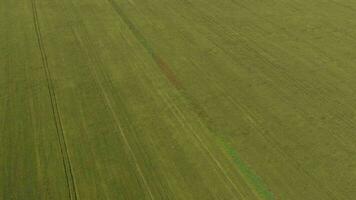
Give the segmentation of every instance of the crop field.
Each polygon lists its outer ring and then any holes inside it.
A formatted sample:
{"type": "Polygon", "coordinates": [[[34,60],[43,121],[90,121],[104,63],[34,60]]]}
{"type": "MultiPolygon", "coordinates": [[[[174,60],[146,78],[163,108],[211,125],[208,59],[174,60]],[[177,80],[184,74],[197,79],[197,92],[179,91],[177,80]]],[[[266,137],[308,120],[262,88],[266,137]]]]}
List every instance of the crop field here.
{"type": "Polygon", "coordinates": [[[354,200],[356,196],[356,1],[346,0],[122,0],[0,0],[0,200],[216,200],[354,200]]]}

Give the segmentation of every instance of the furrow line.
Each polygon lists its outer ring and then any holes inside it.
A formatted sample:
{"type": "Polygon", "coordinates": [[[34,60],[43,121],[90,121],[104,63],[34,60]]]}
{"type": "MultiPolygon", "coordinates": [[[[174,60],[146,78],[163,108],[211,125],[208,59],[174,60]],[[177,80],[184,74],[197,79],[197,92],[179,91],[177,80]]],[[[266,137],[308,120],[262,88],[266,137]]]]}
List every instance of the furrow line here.
{"type": "Polygon", "coordinates": [[[47,86],[49,94],[53,117],[55,122],[56,131],[59,145],[62,157],[62,161],[65,174],[66,178],[66,182],[68,190],[69,199],[78,200],[78,195],[76,189],[73,173],[72,166],[69,156],[68,148],[66,142],[64,134],[63,127],[56,98],[55,90],[54,90],[52,77],[49,69],[47,55],[43,42],[40,26],[39,24],[37,8],[36,4],[36,0],[31,0],[32,7],[33,19],[34,27],[37,39],[38,46],[40,51],[42,64],[43,68],[46,78],[47,86]]]}
{"type": "MultiPolygon", "coordinates": [[[[90,72],[100,90],[101,95],[104,99],[106,106],[106,107],[111,114],[115,123],[114,124],[122,139],[127,148],[127,149],[131,156],[136,169],[138,173],[142,180],[143,184],[147,191],[150,199],[154,200],[155,198],[150,187],[141,167],[138,161],[138,159],[134,152],[128,139],[122,127],[119,117],[115,111],[114,106],[112,101],[102,82],[98,73],[98,69],[94,67],[89,67],[90,72]]],[[[90,55],[88,51],[89,50],[85,50],[86,53],[90,59],[94,64],[99,65],[99,60],[96,55],[90,55]]],[[[74,30],[74,34],[82,47],[84,47],[83,40],[82,42],[80,38],[79,37],[74,30]]],[[[91,43],[84,37],[83,39],[91,46],[91,43]]],[[[84,29],[86,33],[87,31],[84,26],[81,27],[84,29]]],[[[90,49],[96,49],[94,48],[90,47],[92,48],[90,49]]]]}
{"type": "MultiPolygon", "coordinates": [[[[149,53],[156,64],[160,69],[164,75],[168,80],[185,98],[193,108],[194,112],[206,123],[204,123],[211,133],[217,132],[211,124],[212,119],[204,109],[188,94],[182,84],[178,79],[170,67],[164,61],[153,49],[146,39],[126,15],[122,11],[118,4],[113,0],[108,0],[114,10],[125,23],[136,38],[145,49],[149,53]]],[[[262,179],[258,176],[244,163],[242,161],[235,150],[228,144],[224,138],[220,136],[218,139],[225,151],[234,159],[235,163],[240,171],[244,176],[247,180],[248,184],[253,188],[254,192],[257,192],[260,197],[267,200],[275,200],[273,193],[269,191],[262,179]]],[[[218,160],[213,159],[214,162],[217,162],[218,167],[225,176],[227,176],[219,165],[218,160]]],[[[236,190],[237,190],[236,185],[229,181],[236,190]]],[[[231,178],[225,177],[229,180],[231,178]]]]}

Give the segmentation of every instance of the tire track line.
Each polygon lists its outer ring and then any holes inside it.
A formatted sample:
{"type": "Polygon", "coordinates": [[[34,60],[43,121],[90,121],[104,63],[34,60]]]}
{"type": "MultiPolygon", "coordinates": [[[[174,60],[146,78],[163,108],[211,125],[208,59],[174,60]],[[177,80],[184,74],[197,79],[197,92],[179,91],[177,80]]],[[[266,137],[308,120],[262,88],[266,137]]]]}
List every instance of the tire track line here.
{"type": "Polygon", "coordinates": [[[66,178],[66,182],[68,190],[69,199],[72,200],[72,199],[76,200],[79,199],[75,184],[75,181],[73,173],[72,166],[69,155],[68,149],[65,138],[64,134],[63,127],[57,102],[55,91],[54,89],[52,76],[49,69],[47,55],[43,42],[40,26],[39,24],[37,8],[36,4],[36,0],[31,0],[33,17],[34,28],[36,33],[37,41],[41,56],[42,65],[46,78],[47,86],[50,98],[51,105],[53,117],[55,122],[56,131],[62,157],[62,161],[65,174],[66,178]]]}
{"type": "MultiPolygon", "coordinates": [[[[181,125],[182,127],[186,127],[185,123],[186,125],[187,123],[187,129],[192,132],[193,137],[198,143],[201,146],[202,150],[206,152],[208,156],[213,162],[216,166],[218,170],[220,170],[227,181],[233,188],[233,190],[235,190],[239,196],[235,198],[239,199],[244,197],[242,193],[238,188],[236,184],[233,181],[228,174],[228,172],[222,165],[220,161],[216,158],[210,149],[205,143],[201,137],[198,134],[195,129],[191,126],[181,110],[176,105],[171,103],[171,101],[172,101],[168,95],[163,93],[159,92],[161,97],[162,97],[169,108],[181,125]]],[[[210,128],[209,131],[211,131],[210,128]]]]}
{"type": "MultiPolygon", "coordinates": [[[[81,21],[77,28],[82,29],[86,35],[82,38],[73,26],[72,28],[72,32],[79,46],[88,57],[91,62],[96,65],[96,67],[89,65],[88,67],[89,71],[100,91],[100,96],[103,97],[106,106],[105,106],[108,111],[112,116],[115,123],[114,124],[116,130],[119,134],[123,141],[130,155],[136,169],[139,177],[141,177],[144,189],[146,188],[148,195],[151,200],[155,200],[151,187],[150,187],[141,167],[130,143],[123,129],[121,121],[114,108],[115,104],[110,98],[111,96],[105,88],[103,84],[98,71],[104,76],[104,81],[112,83],[106,80],[106,78],[100,67],[101,63],[100,58],[95,54],[91,55],[88,49],[85,44],[91,49],[95,49],[92,43],[88,38],[89,34],[88,30],[87,30],[82,18],[79,15],[75,16],[72,15],[72,17],[75,17],[81,21]]],[[[72,9],[77,7],[72,0],[69,1],[72,9]]]]}
{"type": "MultiPolygon", "coordinates": [[[[161,70],[164,75],[169,81],[186,99],[190,104],[195,112],[201,119],[205,121],[206,127],[213,133],[217,132],[216,128],[211,125],[211,121],[213,121],[206,111],[188,94],[185,89],[181,83],[177,78],[171,68],[164,61],[153,49],[146,39],[129,19],[122,11],[118,4],[113,0],[108,0],[114,10],[125,23],[136,38],[145,49],[149,53],[156,64],[161,70]]],[[[258,193],[258,195],[264,199],[269,200],[275,200],[273,193],[269,191],[267,187],[260,177],[255,174],[254,171],[249,168],[248,165],[243,162],[238,155],[235,149],[234,149],[228,144],[224,138],[220,136],[218,139],[221,144],[226,152],[233,158],[235,163],[238,167],[240,171],[245,177],[248,183],[254,191],[258,193]]],[[[227,180],[231,183],[233,188],[239,193],[239,191],[237,187],[231,180],[221,167],[220,162],[215,158],[213,160],[224,175],[227,180]]],[[[209,151],[208,150],[208,155],[213,156],[209,151]]],[[[197,140],[201,143],[203,141],[197,140]]]]}
{"type": "MultiPolygon", "coordinates": [[[[114,103],[111,99],[100,78],[98,71],[99,70],[94,67],[89,67],[90,72],[101,92],[101,96],[103,97],[105,101],[106,107],[111,114],[115,123],[115,127],[119,133],[119,134],[123,140],[123,141],[126,146],[128,151],[132,158],[135,167],[138,173],[142,180],[143,184],[147,191],[150,199],[154,200],[155,198],[146,178],[144,175],[143,171],[138,161],[138,159],[134,152],[122,126],[119,117],[115,111],[114,107],[114,103]]],[[[91,50],[92,49],[96,49],[92,47],[91,43],[87,38],[83,38],[81,39],[77,33],[73,29],[73,34],[75,35],[76,39],[82,48],[86,53],[92,62],[96,64],[97,65],[99,65],[99,60],[96,55],[90,55],[90,53],[86,49],[84,43],[85,42],[90,45],[91,50]]],[[[80,27],[82,28],[87,32],[84,26],[80,27]]]]}

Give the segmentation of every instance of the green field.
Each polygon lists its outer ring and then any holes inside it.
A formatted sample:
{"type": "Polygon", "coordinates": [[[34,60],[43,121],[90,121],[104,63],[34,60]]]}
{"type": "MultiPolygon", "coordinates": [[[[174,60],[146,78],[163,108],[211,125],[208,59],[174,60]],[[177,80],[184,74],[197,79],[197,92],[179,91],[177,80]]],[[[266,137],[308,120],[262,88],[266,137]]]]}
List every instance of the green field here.
{"type": "Polygon", "coordinates": [[[342,0],[151,0],[1,0],[0,5],[0,200],[166,200],[170,199],[189,200],[353,200],[356,196],[356,1],[342,0]]]}

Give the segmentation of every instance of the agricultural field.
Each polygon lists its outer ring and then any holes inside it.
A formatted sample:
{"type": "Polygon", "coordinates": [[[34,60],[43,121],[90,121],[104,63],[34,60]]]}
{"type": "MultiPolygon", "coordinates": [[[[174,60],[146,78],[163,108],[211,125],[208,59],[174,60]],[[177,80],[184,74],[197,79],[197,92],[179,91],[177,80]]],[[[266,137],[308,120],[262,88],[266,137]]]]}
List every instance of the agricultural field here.
{"type": "Polygon", "coordinates": [[[219,0],[1,0],[0,5],[0,200],[196,200],[353,200],[356,196],[356,0],[219,0]]]}

